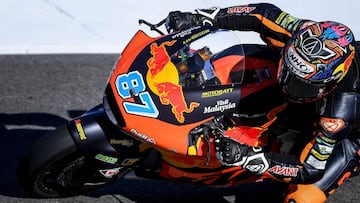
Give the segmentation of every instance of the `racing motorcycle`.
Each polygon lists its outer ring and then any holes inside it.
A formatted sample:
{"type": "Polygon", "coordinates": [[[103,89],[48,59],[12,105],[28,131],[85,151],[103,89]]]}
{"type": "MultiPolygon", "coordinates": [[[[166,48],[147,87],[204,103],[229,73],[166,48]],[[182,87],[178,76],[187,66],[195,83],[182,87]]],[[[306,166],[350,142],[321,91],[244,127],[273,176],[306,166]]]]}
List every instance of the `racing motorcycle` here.
{"type": "Polygon", "coordinates": [[[218,29],[210,26],[198,26],[186,30],[164,34],[159,28],[165,21],[153,25],[140,19],[139,23],[150,25],[150,29],[158,32],[159,36],[151,37],[142,30],[137,31],[123,51],[114,66],[107,82],[102,103],[43,137],[31,146],[29,150],[19,162],[17,173],[18,180],[25,190],[41,197],[50,198],[77,195],[113,182],[133,171],[137,177],[209,186],[231,186],[259,181],[267,178],[246,171],[239,166],[224,166],[217,159],[213,141],[220,136],[230,136],[248,145],[264,147],[269,151],[282,151],[281,142],[269,133],[269,126],[277,120],[276,113],[286,107],[286,103],[276,103],[275,90],[277,61],[280,55],[264,45],[241,44],[238,36],[231,31],[218,29]]]}

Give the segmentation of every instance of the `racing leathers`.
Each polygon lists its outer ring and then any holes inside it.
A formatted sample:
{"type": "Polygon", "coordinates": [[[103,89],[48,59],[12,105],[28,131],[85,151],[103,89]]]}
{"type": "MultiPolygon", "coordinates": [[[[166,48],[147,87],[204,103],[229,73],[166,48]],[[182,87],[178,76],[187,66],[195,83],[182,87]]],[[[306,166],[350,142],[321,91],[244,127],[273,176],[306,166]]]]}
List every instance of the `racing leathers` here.
{"type": "MultiPolygon", "coordinates": [[[[356,173],[360,158],[360,104],[359,95],[360,42],[355,47],[356,54],[346,76],[330,94],[315,102],[312,108],[305,109],[309,114],[313,113],[315,123],[312,127],[310,134],[311,139],[307,145],[303,147],[298,157],[286,154],[270,153],[258,148],[244,147],[236,143],[228,142],[223,146],[217,148],[221,150],[226,148],[233,152],[241,154],[236,157],[220,157],[225,164],[238,164],[251,172],[265,174],[275,179],[294,184],[285,200],[289,202],[321,202],[350,176],[356,173]],[[313,193],[317,190],[321,191],[318,195],[313,193]]],[[[271,4],[261,3],[259,4],[250,4],[225,8],[197,9],[196,14],[188,15],[179,13],[174,15],[168,27],[178,30],[195,25],[212,25],[222,29],[258,32],[266,44],[279,50],[284,47],[287,41],[298,31],[316,22],[297,18],[271,4]],[[186,21],[181,21],[181,15],[186,16],[186,21]]],[[[292,125],[308,121],[297,119],[295,115],[287,115],[294,118],[291,122],[292,125]]]]}

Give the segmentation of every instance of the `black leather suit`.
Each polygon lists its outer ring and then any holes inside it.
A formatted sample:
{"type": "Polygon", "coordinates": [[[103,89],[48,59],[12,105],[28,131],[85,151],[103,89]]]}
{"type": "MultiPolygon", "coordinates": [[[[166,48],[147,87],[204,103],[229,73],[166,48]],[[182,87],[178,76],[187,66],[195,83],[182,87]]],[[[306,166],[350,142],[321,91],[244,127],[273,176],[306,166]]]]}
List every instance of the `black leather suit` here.
{"type": "MultiPolygon", "coordinates": [[[[311,125],[311,132],[303,136],[308,136],[312,138],[308,145],[303,148],[300,158],[281,154],[265,154],[270,166],[266,173],[276,179],[287,182],[297,184],[304,184],[313,183],[328,196],[336,188],[343,183],[346,178],[355,173],[359,164],[360,150],[360,96],[359,91],[360,85],[359,81],[360,57],[360,43],[358,43],[356,49],[356,55],[346,76],[332,93],[313,104],[303,104],[300,111],[313,115],[315,125],[311,125]],[[332,129],[327,124],[339,124],[340,127],[332,129]]],[[[302,28],[312,21],[297,18],[288,14],[272,4],[251,4],[240,6],[236,6],[214,10],[201,10],[199,11],[214,14],[216,27],[232,30],[251,31],[258,32],[263,40],[270,46],[275,47],[282,48],[295,32],[302,28]]],[[[298,112],[291,112],[288,117],[294,118],[289,120],[290,124],[295,126],[299,123],[306,122],[298,112]]],[[[305,133],[307,130],[299,129],[305,133]]]]}

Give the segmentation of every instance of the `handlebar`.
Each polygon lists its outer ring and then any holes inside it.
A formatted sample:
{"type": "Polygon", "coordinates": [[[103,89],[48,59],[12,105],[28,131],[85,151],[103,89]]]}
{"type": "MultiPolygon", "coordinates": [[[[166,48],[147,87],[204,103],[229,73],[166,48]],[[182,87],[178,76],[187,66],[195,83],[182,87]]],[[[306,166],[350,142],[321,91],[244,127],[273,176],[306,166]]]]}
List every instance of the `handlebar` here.
{"type": "Polygon", "coordinates": [[[140,24],[138,25],[144,24],[148,26],[149,26],[150,30],[156,31],[157,32],[161,35],[165,35],[162,31],[158,29],[160,27],[166,23],[166,19],[168,18],[166,18],[164,19],[158,23],[157,24],[153,24],[145,20],[141,19],[139,19],[138,23],[140,24]]]}

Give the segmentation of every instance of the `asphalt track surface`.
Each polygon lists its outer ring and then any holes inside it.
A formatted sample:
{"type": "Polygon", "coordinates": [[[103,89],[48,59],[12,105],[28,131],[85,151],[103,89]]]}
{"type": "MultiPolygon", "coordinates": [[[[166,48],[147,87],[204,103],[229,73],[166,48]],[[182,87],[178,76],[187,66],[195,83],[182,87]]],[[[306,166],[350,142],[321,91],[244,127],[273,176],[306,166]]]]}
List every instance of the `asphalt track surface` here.
{"type": "MultiPolygon", "coordinates": [[[[54,199],[38,199],[30,196],[23,191],[16,182],[15,171],[18,160],[25,153],[28,146],[46,133],[65,123],[69,119],[79,115],[101,102],[103,91],[109,74],[119,54],[85,55],[0,55],[0,160],[0,202],[32,202],[36,203],[81,202],[122,202],[126,203],[131,202],[143,203],[152,202],[219,202],[276,202],[277,186],[261,185],[263,186],[253,185],[241,186],[233,188],[214,188],[175,184],[166,182],[131,179],[122,179],[113,184],[88,194],[68,198],[54,199]]],[[[329,198],[328,203],[357,203],[360,199],[360,175],[350,179],[329,198]]]]}

